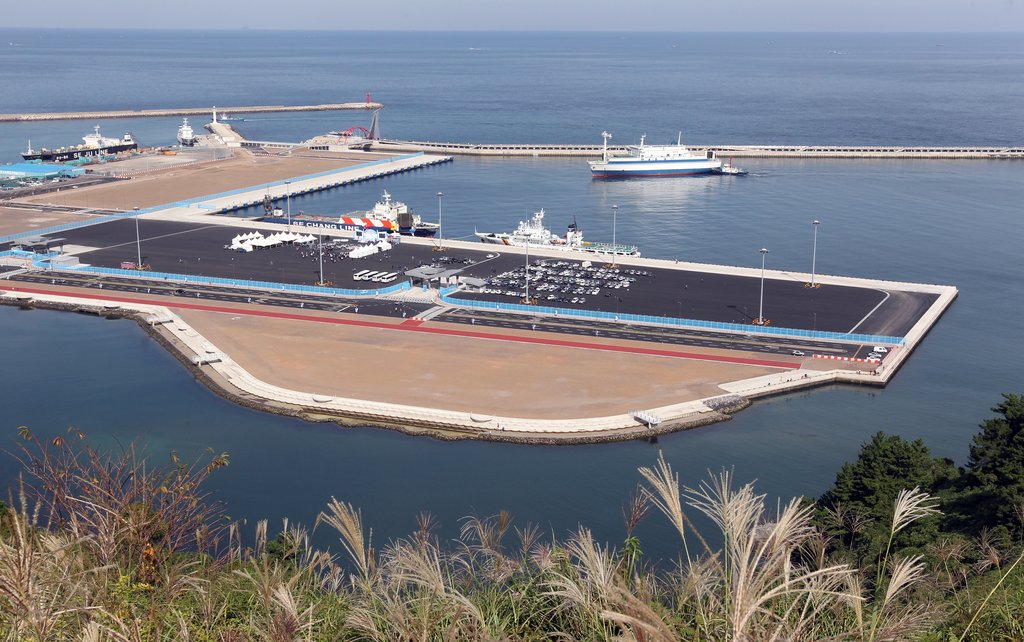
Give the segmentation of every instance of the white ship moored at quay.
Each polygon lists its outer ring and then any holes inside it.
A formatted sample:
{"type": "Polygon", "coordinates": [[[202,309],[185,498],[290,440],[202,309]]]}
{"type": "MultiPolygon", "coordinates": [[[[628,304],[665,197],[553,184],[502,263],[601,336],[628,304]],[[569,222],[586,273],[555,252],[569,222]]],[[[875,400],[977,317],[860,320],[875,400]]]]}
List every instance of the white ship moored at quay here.
{"type": "Polygon", "coordinates": [[[193,129],[188,122],[188,118],[184,118],[182,123],[177,132],[177,139],[180,145],[185,146],[193,146],[197,140],[193,129]]]}
{"type": "Polygon", "coordinates": [[[268,214],[260,219],[267,222],[290,224],[300,227],[340,229],[355,231],[372,230],[381,233],[393,233],[421,237],[432,237],[437,234],[440,226],[436,223],[424,221],[403,202],[392,201],[390,193],[384,191],[381,198],[372,209],[364,212],[353,212],[337,217],[304,214],[300,213],[289,216],[278,208],[274,208],[268,196],[263,206],[268,214]]]}
{"type": "Polygon", "coordinates": [[[627,154],[622,156],[611,156],[608,151],[608,140],[613,137],[606,131],[601,133],[604,141],[602,161],[588,161],[593,178],[678,176],[721,172],[722,162],[716,159],[713,150],[703,154],[694,152],[682,144],[680,134],[676,145],[645,145],[645,135],[641,137],[639,145],[627,146],[627,154]]]}
{"type": "Polygon", "coordinates": [[[485,243],[519,247],[534,247],[614,255],[633,256],[641,256],[637,246],[617,244],[587,242],[583,240],[583,232],[575,222],[569,225],[565,236],[559,236],[546,228],[543,223],[545,213],[543,209],[532,215],[530,221],[521,221],[513,232],[497,233],[474,232],[476,236],[485,243]]]}
{"type": "Polygon", "coordinates": [[[28,149],[20,155],[27,161],[59,162],[73,161],[85,158],[104,155],[111,155],[137,149],[138,145],[130,133],[126,133],[121,139],[108,138],[101,135],[99,125],[94,127],[94,133],[83,136],[83,144],[75,146],[63,147],[53,149],[43,148],[34,151],[29,140],[28,149]]]}

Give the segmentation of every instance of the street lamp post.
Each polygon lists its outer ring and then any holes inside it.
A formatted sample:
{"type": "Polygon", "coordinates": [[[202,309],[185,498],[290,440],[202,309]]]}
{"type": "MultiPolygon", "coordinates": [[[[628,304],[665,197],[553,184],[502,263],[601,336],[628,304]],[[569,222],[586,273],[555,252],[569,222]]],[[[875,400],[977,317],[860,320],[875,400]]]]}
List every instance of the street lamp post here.
{"type": "Polygon", "coordinates": [[[766,248],[761,248],[760,251],[762,255],[762,263],[761,278],[760,293],[759,314],[757,322],[758,325],[764,325],[765,321],[763,315],[764,282],[765,264],[766,255],[770,251],[766,248]]]}
{"type": "Polygon", "coordinates": [[[323,248],[322,229],[319,236],[319,271],[320,275],[319,280],[319,285],[324,287],[323,262],[323,248]]]}
{"type": "Polygon", "coordinates": [[[286,201],[287,223],[287,231],[291,232],[290,231],[291,225],[290,202],[290,180],[285,180],[286,190],[286,201]]]}
{"type": "Polygon", "coordinates": [[[141,257],[141,243],[139,229],[139,207],[133,207],[134,214],[137,245],[137,261],[136,268],[141,269],[142,262],[141,257]]]}
{"type": "Polygon", "coordinates": [[[816,246],[818,227],[820,224],[820,220],[813,220],[812,222],[814,233],[813,238],[812,261],[811,283],[810,287],[814,288],[818,287],[816,283],[816,246]]]}
{"type": "Polygon", "coordinates": [[[529,280],[530,267],[529,258],[529,242],[526,245],[526,252],[525,275],[525,296],[524,303],[529,306],[530,303],[529,280]]]}
{"type": "Polygon", "coordinates": [[[443,238],[442,215],[442,200],[444,193],[439,191],[437,192],[438,202],[438,249],[443,251],[443,238]]]}
{"type": "Polygon", "coordinates": [[[613,268],[617,264],[616,241],[617,215],[618,207],[617,203],[612,205],[613,219],[613,228],[612,251],[613,256],[612,263],[613,268]]]}

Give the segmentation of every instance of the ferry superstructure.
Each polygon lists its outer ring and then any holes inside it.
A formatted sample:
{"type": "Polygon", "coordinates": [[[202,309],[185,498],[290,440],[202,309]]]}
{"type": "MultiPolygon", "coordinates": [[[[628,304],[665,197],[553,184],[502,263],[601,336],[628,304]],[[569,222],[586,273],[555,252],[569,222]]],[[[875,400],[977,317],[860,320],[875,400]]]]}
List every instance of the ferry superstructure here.
{"type": "Polygon", "coordinates": [[[603,160],[588,162],[594,178],[679,176],[710,173],[720,171],[722,167],[721,161],[717,160],[713,151],[703,154],[694,152],[681,143],[681,132],[676,145],[645,145],[645,135],[641,137],[639,145],[627,146],[627,154],[622,156],[611,156],[608,151],[608,141],[613,136],[606,131],[601,133],[603,138],[603,160]]]}
{"type": "Polygon", "coordinates": [[[518,227],[511,232],[495,233],[475,232],[476,236],[485,243],[519,247],[534,247],[626,256],[641,256],[637,246],[617,244],[587,242],[583,240],[583,232],[575,222],[569,225],[565,236],[556,235],[543,225],[545,213],[542,209],[533,214],[529,221],[520,221],[518,227]]]}

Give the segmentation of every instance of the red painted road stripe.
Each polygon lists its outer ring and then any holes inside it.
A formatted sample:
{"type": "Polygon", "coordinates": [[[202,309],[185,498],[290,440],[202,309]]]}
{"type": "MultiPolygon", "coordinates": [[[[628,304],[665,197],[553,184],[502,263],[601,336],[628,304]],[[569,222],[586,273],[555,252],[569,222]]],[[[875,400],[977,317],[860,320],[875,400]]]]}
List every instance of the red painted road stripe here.
{"type": "Polygon", "coordinates": [[[396,324],[306,315],[259,309],[253,310],[180,302],[176,301],[172,304],[162,300],[157,301],[88,293],[72,293],[22,288],[6,288],[10,291],[37,294],[42,294],[178,308],[281,319],[306,321],[391,330],[399,330],[458,337],[486,339],[542,345],[590,349],[595,350],[738,364],[790,369],[796,367],[795,363],[718,355],[703,354],[633,346],[614,345],[540,337],[534,337],[423,326],[421,321],[409,320],[396,324]]]}

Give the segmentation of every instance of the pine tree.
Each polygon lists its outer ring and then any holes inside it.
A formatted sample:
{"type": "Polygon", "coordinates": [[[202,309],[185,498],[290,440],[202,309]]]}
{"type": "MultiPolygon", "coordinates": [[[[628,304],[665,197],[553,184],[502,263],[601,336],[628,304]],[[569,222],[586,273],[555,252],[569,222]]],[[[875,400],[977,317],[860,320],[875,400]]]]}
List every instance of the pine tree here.
{"type": "Polygon", "coordinates": [[[992,409],[998,416],[980,423],[981,431],[974,437],[964,479],[964,506],[968,508],[975,529],[1004,527],[1013,532],[1021,533],[1022,527],[1021,521],[1024,514],[1024,395],[1004,394],[1004,401],[992,409]]]}

